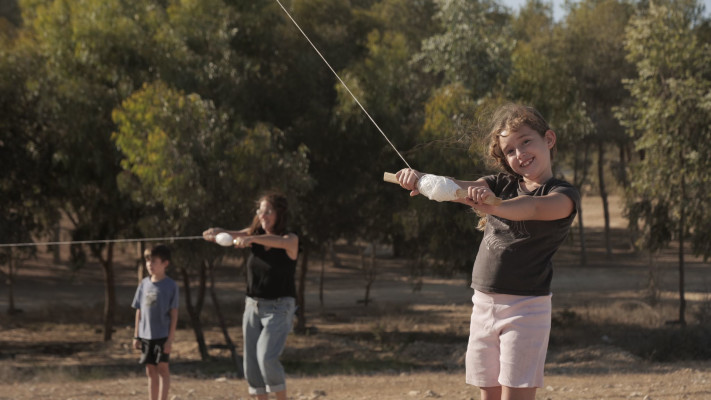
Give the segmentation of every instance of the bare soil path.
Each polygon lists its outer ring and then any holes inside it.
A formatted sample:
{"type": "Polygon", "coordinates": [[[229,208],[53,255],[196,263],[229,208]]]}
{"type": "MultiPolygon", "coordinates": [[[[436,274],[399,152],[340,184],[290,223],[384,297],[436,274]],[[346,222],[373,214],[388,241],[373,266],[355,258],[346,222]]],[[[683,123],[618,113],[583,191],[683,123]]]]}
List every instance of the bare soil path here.
{"type": "MultiPolygon", "coordinates": [[[[425,277],[420,289],[415,291],[408,277],[406,260],[380,259],[379,274],[371,293],[374,303],[363,307],[364,282],[358,269],[359,254],[345,244],[338,253],[344,267],[336,268],[327,262],[323,307],[318,299],[319,258],[312,263],[306,300],[308,325],[314,329],[310,335],[291,335],[283,359],[290,374],[287,383],[291,399],[479,399],[478,390],[464,384],[463,355],[466,345],[471,292],[464,277],[425,277]]],[[[711,399],[711,361],[652,362],[633,354],[625,332],[638,329],[641,337],[677,316],[677,277],[674,248],[651,259],[633,252],[619,214],[619,206],[613,202],[614,258],[607,260],[602,250],[600,217],[595,197],[584,202],[588,241],[588,265],[581,267],[578,246],[574,240],[564,246],[555,260],[554,297],[555,324],[547,361],[545,388],[538,390],[537,399],[641,399],[711,399]],[[657,304],[651,307],[646,300],[650,270],[655,271],[657,304]]],[[[146,397],[145,378],[129,345],[132,329],[131,301],[136,284],[132,248],[125,248],[117,270],[119,313],[113,342],[103,344],[100,333],[103,284],[100,268],[89,268],[71,273],[64,264],[54,265],[46,252],[22,269],[15,288],[17,306],[26,312],[15,316],[0,316],[0,399],[142,399],[146,397]]],[[[246,399],[246,382],[235,377],[226,361],[228,353],[218,347],[223,341],[207,302],[204,313],[207,340],[214,362],[200,362],[193,334],[183,315],[172,359],[173,382],[170,399],[246,399]]],[[[241,343],[239,324],[244,284],[234,265],[220,269],[218,288],[224,312],[228,314],[231,338],[241,343]]],[[[709,264],[690,258],[687,268],[687,295],[690,316],[711,304],[711,277],[709,264]]],[[[0,286],[0,309],[6,309],[5,286],[0,286]]]]}

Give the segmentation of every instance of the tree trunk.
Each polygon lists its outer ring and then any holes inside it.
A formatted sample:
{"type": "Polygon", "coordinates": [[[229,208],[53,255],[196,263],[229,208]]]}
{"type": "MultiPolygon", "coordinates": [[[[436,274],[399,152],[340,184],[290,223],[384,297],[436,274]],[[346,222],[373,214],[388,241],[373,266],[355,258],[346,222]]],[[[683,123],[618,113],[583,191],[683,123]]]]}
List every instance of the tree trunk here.
{"type": "Polygon", "coordinates": [[[104,307],[104,318],[103,341],[111,341],[112,337],[116,304],[115,281],[115,276],[113,268],[113,260],[114,242],[107,243],[107,250],[106,259],[102,258],[100,250],[98,254],[104,273],[105,292],[104,307]]]}
{"type": "MultiPolygon", "coordinates": [[[[53,263],[58,266],[61,262],[60,251],[60,246],[55,244],[52,248],[53,258],[53,263]]],[[[61,228],[59,222],[52,228],[52,237],[54,242],[59,242],[61,238],[61,228]]]]}
{"type": "Polygon", "coordinates": [[[17,269],[15,256],[12,246],[8,250],[9,257],[8,258],[8,272],[6,275],[6,282],[8,289],[8,304],[7,313],[10,315],[16,314],[17,310],[15,307],[14,298],[14,280],[15,272],[17,269]]]}
{"type": "MultiPolygon", "coordinates": [[[[680,219],[678,236],[679,234],[679,251],[678,255],[679,259],[679,295],[680,299],[679,308],[679,322],[682,327],[686,327],[685,314],[686,305],[685,294],[685,264],[684,256],[685,234],[685,215],[686,215],[684,206],[686,197],[685,178],[684,174],[681,174],[680,189],[680,219]]],[[[680,153],[682,171],[684,167],[683,153],[680,153]]]]}
{"type": "Polygon", "coordinates": [[[334,249],[333,241],[328,241],[328,245],[327,246],[329,255],[331,259],[332,263],[335,268],[339,268],[343,267],[338,256],[334,249]]]}
{"type": "Polygon", "coordinates": [[[598,143],[598,168],[599,190],[601,199],[603,204],[604,220],[605,227],[604,228],[604,239],[607,259],[612,259],[612,252],[610,240],[610,221],[609,212],[608,195],[606,189],[604,175],[604,143],[601,139],[598,143]]]}
{"type": "MultiPolygon", "coordinates": [[[[576,150],[576,156],[574,162],[574,177],[573,182],[576,187],[577,185],[582,201],[583,191],[583,186],[586,182],[588,173],[589,144],[585,143],[583,145],[583,160],[581,166],[576,150]]],[[[579,210],[578,219],[578,225],[580,248],[580,260],[581,266],[587,266],[587,254],[586,237],[583,219],[583,210],[581,205],[579,210]]]]}
{"type": "Polygon", "coordinates": [[[204,261],[209,272],[211,300],[215,308],[215,310],[225,341],[226,345],[230,351],[234,363],[237,370],[238,378],[244,378],[243,363],[243,359],[237,352],[236,348],[229,334],[225,320],[221,311],[216,291],[215,290],[214,267],[214,263],[209,263],[204,261]]]}
{"type": "Polygon", "coordinates": [[[185,296],[186,307],[196,339],[201,357],[202,361],[207,361],[209,359],[209,355],[205,340],[202,326],[200,318],[203,303],[205,282],[205,277],[204,266],[201,265],[200,280],[200,288],[196,305],[193,306],[189,274],[186,268],[181,267],[180,270],[182,276],[185,296]]]}
{"type": "Polygon", "coordinates": [[[141,241],[137,243],[138,257],[136,266],[137,278],[139,284],[143,280],[145,276],[146,266],[146,260],[144,255],[145,251],[145,242],[141,241]]]}
{"type": "Polygon", "coordinates": [[[361,253],[361,263],[362,269],[366,282],[364,302],[364,306],[368,306],[370,299],[370,290],[372,285],[375,281],[376,275],[376,243],[374,240],[371,244],[372,249],[371,253],[370,262],[366,262],[365,257],[365,252],[361,253]]]}
{"type": "Polygon", "coordinates": [[[584,211],[582,207],[579,208],[577,217],[578,219],[579,240],[580,244],[580,262],[582,267],[587,266],[587,258],[586,241],[583,220],[583,211],[584,211]]]}
{"type": "Polygon", "coordinates": [[[321,262],[321,268],[319,282],[319,297],[320,307],[323,308],[324,306],[324,298],[323,293],[324,289],[325,271],[325,253],[322,253],[321,262]]]}
{"type": "Polygon", "coordinates": [[[297,323],[295,331],[299,333],[307,332],[306,331],[305,302],[305,291],[306,277],[308,269],[309,251],[309,246],[305,246],[301,256],[301,267],[299,270],[297,293],[297,309],[296,313],[297,317],[297,323]]]}

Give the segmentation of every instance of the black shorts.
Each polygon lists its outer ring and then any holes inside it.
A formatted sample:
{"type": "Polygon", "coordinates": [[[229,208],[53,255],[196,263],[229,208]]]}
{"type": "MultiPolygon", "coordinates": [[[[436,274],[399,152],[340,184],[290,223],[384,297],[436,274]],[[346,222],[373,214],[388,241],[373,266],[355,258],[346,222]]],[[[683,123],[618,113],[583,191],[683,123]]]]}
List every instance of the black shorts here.
{"type": "Polygon", "coordinates": [[[169,362],[169,353],[164,353],[163,350],[167,338],[163,338],[159,339],[140,339],[141,343],[141,349],[142,353],[138,364],[149,364],[156,365],[160,362],[169,362]]]}

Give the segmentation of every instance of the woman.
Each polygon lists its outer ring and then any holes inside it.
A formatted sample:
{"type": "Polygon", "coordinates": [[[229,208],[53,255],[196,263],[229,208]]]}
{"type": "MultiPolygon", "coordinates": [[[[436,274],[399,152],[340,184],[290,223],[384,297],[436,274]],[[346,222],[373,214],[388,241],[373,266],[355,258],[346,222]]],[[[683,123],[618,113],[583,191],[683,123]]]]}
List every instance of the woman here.
{"type": "Polygon", "coordinates": [[[259,400],[268,400],[268,393],[275,393],[277,400],[287,400],[284,369],[279,358],[285,346],[287,336],[292,328],[296,294],[294,277],[297,258],[299,240],[297,235],[287,232],[287,199],[281,194],[268,194],[259,198],[256,214],[251,225],[245,229],[234,231],[218,228],[210,228],[202,233],[205,240],[214,241],[217,234],[227,231],[234,239],[234,246],[240,248],[250,247],[251,253],[247,263],[247,294],[243,319],[244,357],[244,368],[249,388],[249,393],[259,400]]]}

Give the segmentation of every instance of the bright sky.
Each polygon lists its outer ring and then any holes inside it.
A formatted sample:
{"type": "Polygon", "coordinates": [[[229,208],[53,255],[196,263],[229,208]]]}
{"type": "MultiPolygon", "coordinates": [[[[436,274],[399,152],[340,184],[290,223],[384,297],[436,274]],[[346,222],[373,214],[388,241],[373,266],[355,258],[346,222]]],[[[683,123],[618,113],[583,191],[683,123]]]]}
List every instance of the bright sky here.
{"type": "MultiPolygon", "coordinates": [[[[554,18],[557,22],[562,18],[565,12],[563,5],[565,1],[563,0],[545,0],[554,4],[553,10],[554,14],[554,18]]],[[[525,4],[527,0],[499,0],[499,2],[507,7],[511,8],[515,12],[517,12],[519,8],[525,4]]],[[[696,0],[705,5],[705,10],[704,14],[708,17],[711,13],[711,0],[696,0]]]]}

